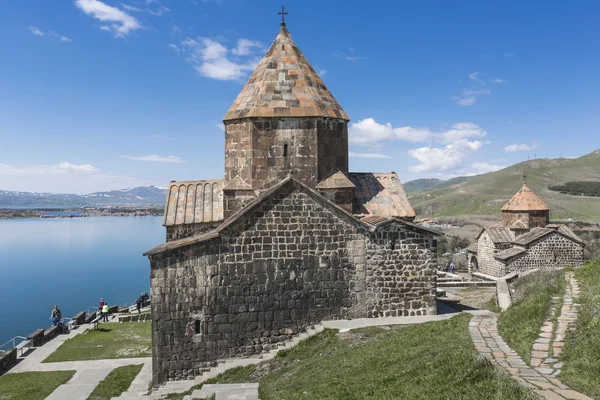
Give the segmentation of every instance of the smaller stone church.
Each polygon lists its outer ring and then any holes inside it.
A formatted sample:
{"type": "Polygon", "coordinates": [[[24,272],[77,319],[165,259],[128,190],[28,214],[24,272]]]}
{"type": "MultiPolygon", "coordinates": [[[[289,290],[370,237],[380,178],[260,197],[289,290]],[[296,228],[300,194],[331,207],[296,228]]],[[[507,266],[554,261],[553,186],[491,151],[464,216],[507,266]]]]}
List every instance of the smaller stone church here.
{"type": "Polygon", "coordinates": [[[283,21],[278,35],[225,116],[225,179],[171,182],[165,209],[166,243],[148,251],[152,300],[153,381],[156,386],[168,380],[190,379],[224,359],[269,351],[315,324],[327,319],[436,314],[436,261],[437,233],[413,223],[415,216],[397,173],[348,172],[348,116],[294,42],[283,21]]]}
{"type": "Polygon", "coordinates": [[[502,207],[502,226],[484,228],[478,235],[474,244],[466,249],[470,252],[469,261],[470,272],[479,272],[498,277],[514,272],[521,272],[533,269],[553,269],[574,266],[579,266],[583,264],[584,243],[574,232],[564,225],[550,224],[550,209],[543,200],[536,195],[526,184],[502,207]]]}

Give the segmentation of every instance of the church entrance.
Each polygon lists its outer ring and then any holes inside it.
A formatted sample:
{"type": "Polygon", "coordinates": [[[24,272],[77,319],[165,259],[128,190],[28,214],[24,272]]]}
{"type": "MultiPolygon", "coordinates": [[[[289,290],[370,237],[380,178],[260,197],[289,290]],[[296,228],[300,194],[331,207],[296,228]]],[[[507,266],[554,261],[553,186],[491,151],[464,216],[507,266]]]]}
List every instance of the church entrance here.
{"type": "Polygon", "coordinates": [[[479,267],[477,258],[474,254],[470,259],[469,264],[469,271],[472,272],[479,272],[479,267]]]}

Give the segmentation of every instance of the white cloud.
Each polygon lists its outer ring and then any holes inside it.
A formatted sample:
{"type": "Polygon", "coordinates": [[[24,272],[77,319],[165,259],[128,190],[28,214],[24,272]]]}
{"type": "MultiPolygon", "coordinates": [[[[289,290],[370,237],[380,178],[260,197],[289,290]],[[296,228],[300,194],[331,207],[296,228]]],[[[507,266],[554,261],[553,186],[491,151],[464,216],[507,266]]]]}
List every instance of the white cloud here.
{"type": "Polygon", "coordinates": [[[379,142],[391,140],[402,140],[412,142],[425,142],[429,140],[435,140],[441,143],[450,143],[462,139],[472,137],[483,137],[488,133],[476,124],[470,122],[453,124],[450,129],[440,132],[434,132],[425,127],[411,127],[407,126],[394,128],[391,123],[381,124],[377,122],[372,118],[367,118],[353,123],[349,126],[349,139],[350,143],[360,145],[371,145],[379,142]]]}
{"type": "Polygon", "coordinates": [[[143,10],[143,9],[133,6],[132,6],[122,3],[121,5],[125,10],[135,12],[142,12],[143,10]]]}
{"type": "Polygon", "coordinates": [[[505,52],[504,55],[506,57],[513,57],[514,55],[513,53],[505,52]]]}
{"type": "Polygon", "coordinates": [[[41,36],[45,36],[45,35],[39,28],[31,26],[28,27],[28,28],[34,35],[41,36]]]}
{"type": "Polygon", "coordinates": [[[102,172],[97,168],[89,164],[74,164],[67,162],[61,162],[56,164],[40,165],[18,165],[0,164],[0,182],[2,182],[1,190],[46,192],[57,193],[86,193],[103,190],[111,190],[121,187],[131,187],[152,184],[144,179],[129,175],[102,172]]]}
{"type": "Polygon", "coordinates": [[[111,31],[115,37],[123,37],[132,31],[141,28],[142,26],[137,19],[124,11],[106,4],[98,0],[75,0],[75,5],[85,13],[99,20],[105,24],[100,27],[102,30],[111,31]]]}
{"type": "Polygon", "coordinates": [[[378,142],[397,139],[415,142],[422,142],[427,140],[434,134],[427,128],[421,128],[403,127],[393,128],[389,122],[384,125],[378,123],[372,118],[367,118],[351,124],[349,130],[349,139],[350,143],[359,144],[372,144],[378,142]]]}
{"type": "MultiPolygon", "coordinates": [[[[333,54],[334,56],[345,59],[346,60],[352,62],[354,62],[365,59],[365,57],[355,56],[349,55],[338,50],[336,50],[333,54]]],[[[354,50],[351,48],[350,50],[353,52],[354,50]]]]}
{"type": "Polygon", "coordinates": [[[443,143],[447,143],[470,137],[483,137],[487,135],[487,132],[477,125],[473,123],[467,122],[465,123],[457,123],[452,125],[451,129],[444,131],[439,134],[439,141],[443,143]]]}
{"type": "Polygon", "coordinates": [[[185,162],[178,156],[174,156],[168,155],[170,156],[148,155],[143,156],[120,156],[124,158],[137,161],[162,162],[173,163],[181,163],[185,162]]]}
{"type": "Polygon", "coordinates": [[[470,152],[477,150],[487,142],[475,141],[471,142],[465,139],[460,139],[453,143],[449,144],[442,148],[438,148],[430,146],[409,150],[409,155],[418,160],[421,164],[409,168],[414,172],[425,172],[435,170],[442,171],[446,171],[454,169],[462,165],[464,160],[470,152]]]}
{"type": "Polygon", "coordinates": [[[487,95],[491,95],[491,90],[487,86],[485,82],[482,77],[483,74],[480,72],[472,72],[474,73],[468,74],[468,78],[473,82],[472,86],[468,88],[463,88],[458,96],[453,96],[452,99],[456,104],[463,106],[470,106],[477,102],[479,96],[487,95]]]}
{"type": "Polygon", "coordinates": [[[238,39],[236,48],[232,49],[232,53],[239,56],[246,56],[252,53],[252,48],[262,48],[262,43],[258,41],[251,40],[245,39],[238,39]]]}
{"type": "Polygon", "coordinates": [[[452,98],[458,105],[465,106],[469,106],[473,104],[478,100],[478,96],[491,94],[490,90],[486,88],[481,88],[477,89],[462,89],[460,96],[453,96],[452,98]]]}
{"type": "Polygon", "coordinates": [[[245,39],[238,40],[236,48],[229,49],[214,39],[200,37],[196,39],[187,38],[180,43],[180,48],[188,55],[187,59],[201,76],[219,80],[239,80],[245,77],[247,73],[254,70],[260,61],[252,56],[256,48],[259,47],[258,42],[245,39]]]}
{"type": "Polygon", "coordinates": [[[155,16],[161,16],[166,13],[171,11],[170,9],[164,6],[161,6],[155,10],[147,9],[146,11],[151,14],[155,16]]]}
{"type": "Polygon", "coordinates": [[[325,75],[326,75],[327,71],[327,70],[319,68],[316,69],[317,74],[321,77],[325,75]]]}
{"type": "Polygon", "coordinates": [[[376,159],[392,158],[389,156],[384,154],[376,153],[361,153],[349,152],[349,157],[360,158],[378,158],[376,159]]]}
{"type": "Polygon", "coordinates": [[[504,148],[505,151],[508,152],[524,151],[533,149],[535,146],[535,144],[529,145],[524,143],[522,144],[512,144],[505,147],[504,148]]]}
{"type": "Polygon", "coordinates": [[[471,167],[475,169],[477,174],[483,174],[500,170],[506,168],[506,166],[500,165],[494,165],[484,162],[481,162],[477,163],[471,164],[471,167]]]}
{"type": "Polygon", "coordinates": [[[168,47],[174,50],[178,53],[179,53],[183,50],[180,48],[175,44],[169,44],[168,47]]]}
{"type": "Polygon", "coordinates": [[[500,78],[495,78],[490,81],[490,82],[495,83],[502,84],[500,83],[504,83],[507,81],[500,78]]]}
{"type": "Polygon", "coordinates": [[[0,164],[0,176],[11,175],[18,175],[22,176],[33,175],[51,175],[71,173],[96,173],[100,170],[89,164],[73,164],[66,162],[61,162],[61,163],[49,165],[20,165],[22,166],[4,164],[0,164]]]}
{"type": "Polygon", "coordinates": [[[58,38],[60,40],[66,42],[71,42],[72,40],[66,36],[58,34],[58,33],[51,31],[45,32],[36,27],[30,26],[28,28],[34,35],[39,36],[46,36],[58,38]]]}
{"type": "Polygon", "coordinates": [[[484,83],[481,77],[481,73],[479,72],[475,72],[468,75],[469,79],[470,79],[481,84],[485,84],[484,83]]]}

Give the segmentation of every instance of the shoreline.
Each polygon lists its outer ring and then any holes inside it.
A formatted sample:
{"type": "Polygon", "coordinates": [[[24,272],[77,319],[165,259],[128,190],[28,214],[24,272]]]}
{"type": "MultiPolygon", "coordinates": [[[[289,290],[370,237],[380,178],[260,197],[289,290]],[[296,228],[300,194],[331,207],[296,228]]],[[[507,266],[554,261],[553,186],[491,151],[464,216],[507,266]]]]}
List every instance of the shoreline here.
{"type": "Polygon", "coordinates": [[[164,208],[160,207],[108,207],[86,208],[78,207],[56,208],[37,207],[31,208],[21,208],[17,209],[11,208],[3,208],[0,205],[0,220],[27,219],[52,219],[102,217],[131,217],[154,216],[163,216],[164,212],[164,208]]]}

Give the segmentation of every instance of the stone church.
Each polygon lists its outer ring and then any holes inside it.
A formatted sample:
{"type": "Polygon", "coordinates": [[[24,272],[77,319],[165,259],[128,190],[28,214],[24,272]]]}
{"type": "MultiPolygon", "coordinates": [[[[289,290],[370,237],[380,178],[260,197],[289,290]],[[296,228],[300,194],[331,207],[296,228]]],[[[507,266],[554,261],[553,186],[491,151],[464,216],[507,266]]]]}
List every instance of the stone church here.
{"type": "Polygon", "coordinates": [[[470,255],[469,267],[471,272],[479,272],[498,277],[514,272],[521,272],[532,269],[552,269],[583,265],[584,243],[573,231],[563,225],[550,224],[550,210],[546,203],[533,192],[525,183],[522,187],[502,208],[502,226],[485,228],[477,235],[477,242],[468,248],[470,255]],[[479,270],[473,268],[474,264],[479,270]]]}
{"type": "Polygon", "coordinates": [[[415,216],[397,173],[349,173],[348,168],[348,126],[349,118],[294,42],[283,21],[278,35],[225,116],[225,179],[170,183],[164,218],[167,233],[165,243],[147,252],[151,268],[153,361],[153,381],[156,386],[168,380],[190,379],[226,358],[252,355],[270,350],[322,320],[344,318],[427,315],[436,313],[436,232],[411,223],[415,216]]]}

